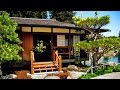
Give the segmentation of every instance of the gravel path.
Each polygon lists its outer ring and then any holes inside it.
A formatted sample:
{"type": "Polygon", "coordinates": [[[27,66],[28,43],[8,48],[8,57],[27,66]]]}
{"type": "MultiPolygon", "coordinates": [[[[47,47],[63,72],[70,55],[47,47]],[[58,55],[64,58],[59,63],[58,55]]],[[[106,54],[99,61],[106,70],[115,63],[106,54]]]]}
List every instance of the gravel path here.
{"type": "Polygon", "coordinates": [[[120,72],[114,72],[112,73],[101,75],[90,79],[120,79],[120,72]]]}

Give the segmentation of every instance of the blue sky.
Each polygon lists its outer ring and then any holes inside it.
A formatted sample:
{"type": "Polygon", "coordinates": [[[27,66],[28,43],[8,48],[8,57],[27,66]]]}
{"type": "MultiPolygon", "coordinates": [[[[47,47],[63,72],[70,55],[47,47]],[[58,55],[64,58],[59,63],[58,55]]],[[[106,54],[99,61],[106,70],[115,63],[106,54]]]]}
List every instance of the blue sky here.
{"type": "MultiPolygon", "coordinates": [[[[120,30],[120,11],[96,11],[98,12],[98,16],[100,16],[109,15],[110,17],[110,23],[103,27],[104,28],[109,29],[112,31],[110,32],[104,32],[103,35],[106,36],[118,36],[118,34],[120,30]]],[[[82,14],[82,17],[94,17],[95,16],[94,12],[95,14],[95,11],[77,11],[76,16],[80,16],[80,18],[82,14]]]]}

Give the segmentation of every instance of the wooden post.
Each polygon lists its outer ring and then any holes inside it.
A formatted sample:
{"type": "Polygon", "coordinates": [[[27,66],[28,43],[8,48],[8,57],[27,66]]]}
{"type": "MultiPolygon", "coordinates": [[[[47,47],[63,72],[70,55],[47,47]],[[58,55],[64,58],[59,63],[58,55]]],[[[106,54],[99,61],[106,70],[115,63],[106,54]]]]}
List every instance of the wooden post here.
{"type": "Polygon", "coordinates": [[[84,65],[86,65],[86,61],[84,59],[84,65]]]}
{"type": "Polygon", "coordinates": [[[69,29],[69,36],[68,40],[69,52],[69,60],[71,57],[70,58],[71,55],[71,50],[70,41],[70,37],[71,29],[69,29]]]}
{"type": "Polygon", "coordinates": [[[62,71],[62,58],[60,54],[59,58],[60,56],[59,63],[59,71],[62,71]]]}
{"type": "Polygon", "coordinates": [[[58,64],[58,56],[57,58],[58,54],[58,51],[55,51],[55,52],[57,56],[55,56],[56,63],[58,64]]]}
{"type": "Polygon", "coordinates": [[[33,51],[30,51],[30,55],[31,67],[31,74],[34,74],[33,63],[34,59],[33,55],[33,51]]]}
{"type": "Polygon", "coordinates": [[[51,59],[53,59],[52,55],[53,53],[53,28],[51,28],[51,43],[50,41],[51,50],[52,54],[51,52],[51,59]]]}

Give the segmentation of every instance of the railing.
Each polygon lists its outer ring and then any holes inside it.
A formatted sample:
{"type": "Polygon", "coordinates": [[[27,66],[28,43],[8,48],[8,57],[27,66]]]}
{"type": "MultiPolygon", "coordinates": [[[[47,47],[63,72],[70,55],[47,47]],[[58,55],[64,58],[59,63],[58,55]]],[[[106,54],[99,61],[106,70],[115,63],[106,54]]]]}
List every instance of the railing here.
{"type": "Polygon", "coordinates": [[[62,71],[62,57],[60,56],[58,56],[58,51],[53,51],[52,55],[53,59],[52,57],[53,61],[45,62],[35,62],[34,56],[34,52],[32,51],[30,51],[30,55],[31,65],[31,72],[33,75],[36,70],[38,71],[38,68],[41,73],[41,70],[46,70],[46,72],[49,68],[49,70],[58,69],[60,71],[62,71]],[[51,68],[50,69],[50,67],[51,67],[51,68]]]}
{"type": "Polygon", "coordinates": [[[35,61],[34,56],[34,52],[32,51],[30,51],[30,55],[31,65],[31,73],[33,74],[34,73],[33,62],[35,61]]]}
{"type": "Polygon", "coordinates": [[[62,56],[60,54],[58,57],[58,51],[53,50],[53,54],[52,52],[53,58],[53,62],[55,62],[55,64],[58,64],[59,70],[60,71],[62,71],[62,56]]]}

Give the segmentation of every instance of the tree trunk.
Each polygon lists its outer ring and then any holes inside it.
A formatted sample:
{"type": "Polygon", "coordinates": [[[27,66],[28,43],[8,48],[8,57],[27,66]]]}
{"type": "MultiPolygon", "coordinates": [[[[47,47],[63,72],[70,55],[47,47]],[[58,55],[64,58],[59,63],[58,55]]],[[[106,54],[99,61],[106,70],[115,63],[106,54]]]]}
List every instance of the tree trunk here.
{"type": "Polygon", "coordinates": [[[91,68],[92,66],[91,70],[91,73],[93,73],[93,53],[89,53],[89,57],[91,62],[91,68]]]}
{"type": "Polygon", "coordinates": [[[93,58],[93,66],[96,66],[97,59],[97,55],[98,54],[94,53],[93,58]]]}
{"type": "Polygon", "coordinates": [[[1,65],[2,63],[0,61],[0,76],[2,76],[2,66],[1,65]]]}

